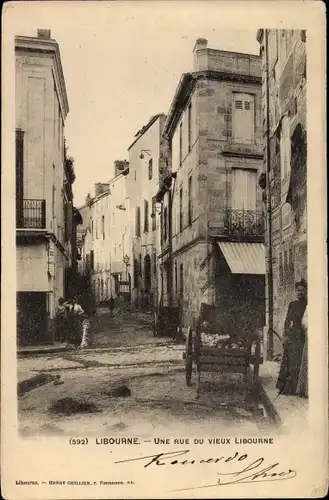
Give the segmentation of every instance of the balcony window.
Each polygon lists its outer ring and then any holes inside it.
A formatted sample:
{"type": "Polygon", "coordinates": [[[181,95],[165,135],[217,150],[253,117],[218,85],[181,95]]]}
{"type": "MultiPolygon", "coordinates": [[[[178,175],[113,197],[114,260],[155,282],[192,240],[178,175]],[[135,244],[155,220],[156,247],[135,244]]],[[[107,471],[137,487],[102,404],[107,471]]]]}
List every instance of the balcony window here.
{"type": "Polygon", "coordinates": [[[45,229],[46,225],[46,200],[30,199],[23,199],[22,202],[22,209],[20,218],[17,221],[17,227],[20,228],[41,229],[45,229]]]}
{"type": "Polygon", "coordinates": [[[234,168],[232,172],[232,203],[231,208],[241,210],[256,210],[257,194],[257,170],[245,169],[234,168]]]}
{"type": "Polygon", "coordinates": [[[246,237],[259,237],[264,235],[264,216],[263,211],[236,209],[223,209],[223,228],[219,232],[228,236],[234,237],[238,239],[246,237]]]}
{"type": "Polygon", "coordinates": [[[255,140],[255,118],[254,99],[254,95],[243,93],[233,93],[232,114],[232,133],[233,141],[244,144],[252,144],[255,140]]]}

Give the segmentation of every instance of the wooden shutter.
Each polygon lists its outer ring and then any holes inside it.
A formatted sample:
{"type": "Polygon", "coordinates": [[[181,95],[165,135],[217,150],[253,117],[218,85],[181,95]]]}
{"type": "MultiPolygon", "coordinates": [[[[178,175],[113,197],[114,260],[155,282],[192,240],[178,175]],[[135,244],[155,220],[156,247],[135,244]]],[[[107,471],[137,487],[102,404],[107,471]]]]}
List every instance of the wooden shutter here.
{"type": "Polygon", "coordinates": [[[23,223],[23,203],[24,169],[24,132],[20,129],[16,129],[16,223],[17,227],[21,227],[23,223]]]}
{"type": "Polygon", "coordinates": [[[232,174],[232,209],[241,210],[256,210],[257,182],[257,171],[253,170],[245,169],[233,169],[232,174]]]}

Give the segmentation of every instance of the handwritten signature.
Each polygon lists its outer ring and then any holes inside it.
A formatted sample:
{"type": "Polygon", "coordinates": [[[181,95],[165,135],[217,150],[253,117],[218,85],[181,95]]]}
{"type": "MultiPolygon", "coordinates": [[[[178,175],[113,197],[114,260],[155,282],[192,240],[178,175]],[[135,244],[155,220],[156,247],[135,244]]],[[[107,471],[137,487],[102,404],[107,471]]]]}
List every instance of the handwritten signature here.
{"type": "Polygon", "coordinates": [[[233,472],[217,472],[218,477],[217,482],[207,485],[180,489],[174,491],[181,491],[218,486],[223,486],[231,484],[254,483],[273,481],[279,481],[292,479],[298,474],[294,469],[282,470],[279,463],[266,464],[264,457],[260,457],[253,461],[246,453],[242,454],[237,452],[231,455],[218,457],[203,458],[198,460],[188,457],[190,450],[179,450],[165,453],[159,453],[155,455],[151,455],[127,459],[115,462],[116,464],[137,461],[143,461],[144,468],[152,466],[180,465],[213,464],[234,462],[239,467],[233,472]]]}

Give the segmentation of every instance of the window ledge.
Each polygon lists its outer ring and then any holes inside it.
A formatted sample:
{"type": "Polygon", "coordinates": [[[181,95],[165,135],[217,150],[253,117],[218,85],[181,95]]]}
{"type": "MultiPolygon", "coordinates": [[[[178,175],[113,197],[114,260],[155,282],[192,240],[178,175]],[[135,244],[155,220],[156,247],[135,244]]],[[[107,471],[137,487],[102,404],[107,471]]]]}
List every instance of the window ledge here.
{"type": "Polygon", "coordinates": [[[253,144],[229,143],[231,144],[227,144],[223,147],[222,154],[225,156],[248,157],[258,159],[263,159],[263,147],[259,145],[253,144]]]}

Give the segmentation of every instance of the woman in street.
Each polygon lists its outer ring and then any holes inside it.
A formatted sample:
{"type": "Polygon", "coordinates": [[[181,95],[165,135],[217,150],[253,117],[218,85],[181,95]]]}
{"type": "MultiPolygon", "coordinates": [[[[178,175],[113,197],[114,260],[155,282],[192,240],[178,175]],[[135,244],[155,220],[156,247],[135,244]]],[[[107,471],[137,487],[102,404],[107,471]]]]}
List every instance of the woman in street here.
{"type": "Polygon", "coordinates": [[[284,353],[276,386],[280,394],[291,395],[296,395],[300,372],[305,342],[305,332],[302,325],[302,321],[307,305],[307,282],[303,279],[295,284],[296,290],[297,300],[290,303],[288,309],[284,327],[284,353]]]}
{"type": "Polygon", "coordinates": [[[70,343],[77,347],[80,345],[82,338],[82,322],[84,318],[84,312],[81,306],[78,304],[77,297],[73,297],[68,303],[68,318],[70,331],[69,334],[69,343],[70,343]]]}
{"type": "Polygon", "coordinates": [[[302,319],[302,327],[304,332],[305,338],[304,348],[303,351],[301,363],[299,375],[297,389],[297,395],[308,398],[308,337],[308,327],[307,306],[302,319]]]}
{"type": "Polygon", "coordinates": [[[58,301],[58,305],[56,309],[55,322],[55,337],[56,341],[62,342],[66,340],[68,323],[67,320],[67,307],[65,306],[65,302],[63,298],[61,297],[58,301]]]}

